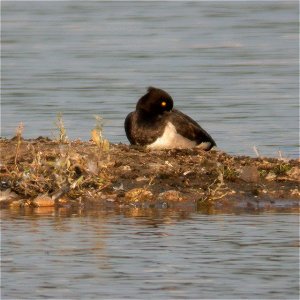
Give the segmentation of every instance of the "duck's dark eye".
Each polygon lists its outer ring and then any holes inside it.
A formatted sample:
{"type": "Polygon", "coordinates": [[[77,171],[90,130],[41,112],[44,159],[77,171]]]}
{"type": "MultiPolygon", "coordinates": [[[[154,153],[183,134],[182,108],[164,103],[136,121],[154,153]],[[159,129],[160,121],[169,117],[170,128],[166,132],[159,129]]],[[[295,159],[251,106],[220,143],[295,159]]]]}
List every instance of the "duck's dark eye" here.
{"type": "Polygon", "coordinates": [[[162,101],[161,104],[162,107],[164,107],[168,104],[164,101],[162,101]]]}

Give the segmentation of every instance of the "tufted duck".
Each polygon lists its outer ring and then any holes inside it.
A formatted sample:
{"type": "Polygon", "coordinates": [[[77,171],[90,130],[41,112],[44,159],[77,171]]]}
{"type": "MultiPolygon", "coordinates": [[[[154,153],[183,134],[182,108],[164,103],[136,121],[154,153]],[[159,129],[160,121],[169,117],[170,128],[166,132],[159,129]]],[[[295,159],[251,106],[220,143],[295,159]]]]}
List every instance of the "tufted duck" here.
{"type": "Polygon", "coordinates": [[[146,146],[151,149],[174,148],[189,148],[197,146],[197,147],[207,151],[217,144],[215,142],[212,138],[205,130],[200,127],[198,123],[178,110],[173,109],[173,99],[168,93],[160,89],[152,87],[149,87],[147,93],[139,99],[136,106],[136,110],[128,114],[125,121],[125,129],[127,137],[131,144],[136,145],[146,146]]]}

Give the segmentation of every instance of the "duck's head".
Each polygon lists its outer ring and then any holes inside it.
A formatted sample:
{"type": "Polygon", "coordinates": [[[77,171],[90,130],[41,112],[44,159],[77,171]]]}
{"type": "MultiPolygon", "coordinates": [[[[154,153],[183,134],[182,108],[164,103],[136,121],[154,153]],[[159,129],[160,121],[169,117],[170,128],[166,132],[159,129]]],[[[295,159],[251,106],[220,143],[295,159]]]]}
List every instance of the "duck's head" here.
{"type": "Polygon", "coordinates": [[[136,108],[137,111],[143,112],[149,115],[160,115],[167,111],[171,111],[173,107],[173,100],[171,96],[166,92],[160,89],[152,87],[149,87],[147,93],[143,96],[141,97],[137,103],[136,108]]]}

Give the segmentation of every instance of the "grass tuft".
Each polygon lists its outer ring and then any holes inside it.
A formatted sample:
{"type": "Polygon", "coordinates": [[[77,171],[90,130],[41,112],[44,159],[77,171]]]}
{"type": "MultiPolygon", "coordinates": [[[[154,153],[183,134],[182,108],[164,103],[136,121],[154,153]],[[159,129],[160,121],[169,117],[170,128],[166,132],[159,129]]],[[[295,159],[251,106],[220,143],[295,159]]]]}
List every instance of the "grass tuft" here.
{"type": "Polygon", "coordinates": [[[220,168],[221,173],[222,171],[223,177],[223,178],[230,181],[234,181],[238,178],[239,174],[239,172],[232,167],[227,166],[223,166],[221,167],[220,168]]]}
{"type": "Polygon", "coordinates": [[[58,138],[57,138],[60,143],[67,143],[68,141],[68,139],[65,126],[64,123],[62,113],[58,113],[56,122],[55,123],[59,131],[59,135],[58,138]]]}
{"type": "Polygon", "coordinates": [[[290,164],[286,163],[281,163],[279,164],[278,164],[274,167],[273,171],[276,176],[282,176],[287,175],[287,172],[291,170],[292,166],[290,164]]]}
{"type": "Polygon", "coordinates": [[[91,132],[91,136],[94,143],[96,144],[100,151],[108,152],[109,150],[109,144],[108,140],[104,138],[103,133],[103,120],[101,116],[97,115],[95,117],[96,122],[95,127],[91,132]]]}
{"type": "Polygon", "coordinates": [[[227,195],[228,195],[228,189],[224,182],[224,166],[220,166],[218,167],[217,168],[217,178],[209,185],[207,187],[205,195],[201,197],[198,201],[198,203],[201,208],[206,207],[206,208],[210,206],[217,200],[219,200],[223,198],[227,195]]]}

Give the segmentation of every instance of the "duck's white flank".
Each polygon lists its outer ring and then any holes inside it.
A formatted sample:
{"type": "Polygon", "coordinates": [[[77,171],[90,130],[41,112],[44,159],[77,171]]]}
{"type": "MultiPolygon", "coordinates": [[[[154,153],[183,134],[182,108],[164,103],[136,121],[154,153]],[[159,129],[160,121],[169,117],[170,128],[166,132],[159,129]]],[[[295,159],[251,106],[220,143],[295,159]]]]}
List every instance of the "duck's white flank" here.
{"type": "MultiPolygon", "coordinates": [[[[146,147],[152,149],[173,148],[191,148],[196,146],[197,145],[195,141],[192,141],[188,139],[177,133],[175,126],[172,123],[168,122],[165,128],[163,135],[156,140],[156,141],[146,147]]],[[[202,149],[207,149],[210,145],[210,143],[201,143],[201,144],[196,147],[198,147],[202,149]]]]}

